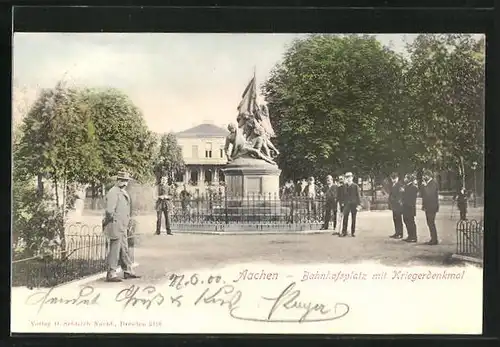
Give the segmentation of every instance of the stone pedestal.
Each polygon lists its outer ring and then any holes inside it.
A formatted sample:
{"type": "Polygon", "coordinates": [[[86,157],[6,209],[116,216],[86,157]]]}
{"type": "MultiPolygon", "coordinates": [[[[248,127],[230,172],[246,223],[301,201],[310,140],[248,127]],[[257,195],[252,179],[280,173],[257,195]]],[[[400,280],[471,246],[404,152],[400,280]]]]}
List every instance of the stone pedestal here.
{"type": "Polygon", "coordinates": [[[289,208],[281,206],[281,202],[279,196],[279,179],[281,171],[277,166],[258,159],[248,158],[239,158],[226,165],[223,169],[226,186],[226,196],[224,202],[219,206],[213,208],[213,217],[215,221],[225,221],[225,223],[275,223],[286,219],[289,214],[289,208]]]}
{"type": "Polygon", "coordinates": [[[277,165],[270,164],[262,160],[251,158],[239,158],[226,165],[223,169],[226,185],[226,194],[230,197],[242,197],[255,196],[255,197],[279,199],[279,179],[281,172],[277,165]]]}

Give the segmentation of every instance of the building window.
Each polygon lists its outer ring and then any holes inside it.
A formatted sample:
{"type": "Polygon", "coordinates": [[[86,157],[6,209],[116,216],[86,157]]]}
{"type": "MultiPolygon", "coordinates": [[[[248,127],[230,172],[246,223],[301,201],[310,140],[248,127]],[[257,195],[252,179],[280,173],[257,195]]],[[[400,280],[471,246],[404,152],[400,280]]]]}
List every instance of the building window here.
{"type": "Polygon", "coordinates": [[[198,145],[193,145],[192,148],[192,158],[198,158],[198,145]]]}
{"type": "Polygon", "coordinates": [[[205,148],[205,158],[212,158],[212,144],[211,142],[207,142],[205,148]]]}
{"type": "Polygon", "coordinates": [[[222,146],[220,149],[220,158],[224,158],[224,149],[222,146]]]}

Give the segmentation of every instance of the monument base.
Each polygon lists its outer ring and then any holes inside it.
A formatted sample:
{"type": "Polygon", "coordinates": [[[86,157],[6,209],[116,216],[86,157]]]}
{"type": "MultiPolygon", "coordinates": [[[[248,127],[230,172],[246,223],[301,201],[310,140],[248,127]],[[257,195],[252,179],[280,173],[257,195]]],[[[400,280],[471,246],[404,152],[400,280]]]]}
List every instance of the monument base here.
{"type": "Polygon", "coordinates": [[[215,206],[213,213],[214,220],[223,220],[231,222],[274,222],[286,219],[290,212],[290,208],[281,206],[281,202],[279,196],[279,179],[281,171],[277,166],[262,160],[251,158],[238,158],[225,166],[224,171],[226,186],[226,193],[225,206],[215,206]]]}
{"type": "Polygon", "coordinates": [[[263,160],[251,158],[238,158],[226,165],[223,170],[225,176],[226,190],[226,194],[229,200],[242,200],[246,199],[267,201],[275,201],[279,200],[279,179],[281,172],[277,165],[269,163],[263,160]]]}

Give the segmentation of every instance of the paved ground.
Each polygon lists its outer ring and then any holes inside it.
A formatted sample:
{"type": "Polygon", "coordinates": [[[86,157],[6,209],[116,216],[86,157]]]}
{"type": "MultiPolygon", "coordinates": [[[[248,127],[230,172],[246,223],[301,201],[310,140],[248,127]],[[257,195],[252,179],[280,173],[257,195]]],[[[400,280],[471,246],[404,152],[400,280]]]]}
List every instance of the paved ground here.
{"type": "MultiPolygon", "coordinates": [[[[353,263],[367,261],[375,261],[385,265],[405,266],[410,265],[445,265],[449,263],[449,258],[456,248],[456,230],[457,216],[452,220],[450,219],[451,209],[443,208],[436,221],[440,242],[439,246],[429,246],[421,244],[429,240],[429,234],[423,212],[418,211],[417,222],[419,243],[412,244],[388,238],[393,232],[392,216],[390,211],[366,212],[358,214],[357,237],[340,238],[329,233],[313,234],[291,234],[281,235],[277,234],[257,235],[205,235],[176,233],[172,236],[163,235],[157,236],[153,234],[155,216],[140,216],[140,230],[144,235],[135,250],[135,260],[140,264],[136,270],[143,276],[142,280],[152,283],[164,280],[167,272],[220,266],[255,261],[280,264],[317,263],[353,263]]],[[[470,218],[481,218],[483,212],[479,209],[471,209],[470,218]]],[[[101,278],[93,284],[104,282],[101,278]]]]}

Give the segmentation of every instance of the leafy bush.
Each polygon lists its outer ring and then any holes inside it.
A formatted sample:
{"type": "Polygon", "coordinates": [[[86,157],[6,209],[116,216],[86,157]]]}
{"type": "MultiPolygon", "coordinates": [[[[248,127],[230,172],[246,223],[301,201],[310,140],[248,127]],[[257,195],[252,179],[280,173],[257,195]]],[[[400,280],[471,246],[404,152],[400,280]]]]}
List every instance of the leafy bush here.
{"type": "Polygon", "coordinates": [[[22,181],[14,179],[13,186],[13,236],[15,257],[29,257],[38,253],[38,251],[49,248],[54,246],[54,240],[58,240],[64,235],[64,221],[62,213],[53,202],[49,195],[39,195],[36,189],[30,181],[22,181]]]}

